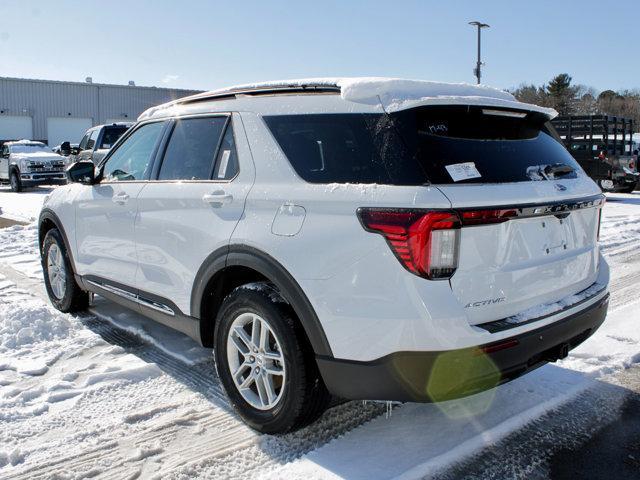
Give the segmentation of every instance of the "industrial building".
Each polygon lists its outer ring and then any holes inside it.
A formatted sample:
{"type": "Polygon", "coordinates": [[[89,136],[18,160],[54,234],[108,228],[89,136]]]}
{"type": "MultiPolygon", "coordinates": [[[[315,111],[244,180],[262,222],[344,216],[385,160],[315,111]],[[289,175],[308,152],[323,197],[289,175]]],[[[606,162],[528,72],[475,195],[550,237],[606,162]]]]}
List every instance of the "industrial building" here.
{"type": "Polygon", "coordinates": [[[71,82],[0,77],[0,142],[19,139],[29,139],[43,141],[52,147],[66,141],[77,144],[86,130],[92,126],[113,122],[134,121],[146,108],[200,92],[195,90],[175,89],[137,86],[131,81],[128,85],[94,84],[89,76],[85,82],[71,82]]]}

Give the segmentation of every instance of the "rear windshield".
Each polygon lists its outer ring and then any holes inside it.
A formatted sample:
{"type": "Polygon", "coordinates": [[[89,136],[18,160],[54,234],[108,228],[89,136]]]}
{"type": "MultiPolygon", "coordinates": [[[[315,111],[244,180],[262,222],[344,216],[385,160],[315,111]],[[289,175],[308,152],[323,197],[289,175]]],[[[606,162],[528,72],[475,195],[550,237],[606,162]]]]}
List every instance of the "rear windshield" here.
{"type": "Polygon", "coordinates": [[[110,149],[123,134],[127,131],[129,127],[121,126],[116,126],[114,127],[106,127],[104,131],[103,137],[101,142],[100,149],[110,149]]]}
{"type": "Polygon", "coordinates": [[[568,166],[561,171],[562,178],[572,178],[580,167],[559,141],[553,129],[542,115],[466,106],[422,107],[389,114],[323,114],[267,116],[265,121],[298,175],[310,183],[372,183],[404,185],[467,183],[496,183],[544,180],[550,177],[542,174],[548,166],[568,166]]]}

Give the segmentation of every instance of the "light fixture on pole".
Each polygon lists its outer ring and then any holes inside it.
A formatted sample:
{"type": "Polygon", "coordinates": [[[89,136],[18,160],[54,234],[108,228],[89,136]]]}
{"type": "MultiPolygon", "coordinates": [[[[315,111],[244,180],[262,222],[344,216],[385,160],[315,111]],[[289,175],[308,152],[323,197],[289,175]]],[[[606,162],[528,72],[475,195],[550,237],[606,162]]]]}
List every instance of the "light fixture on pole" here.
{"type": "Polygon", "coordinates": [[[473,21],[468,24],[477,27],[477,61],[476,66],[474,69],[474,74],[477,79],[477,84],[481,84],[481,67],[483,64],[481,60],[481,32],[482,28],[489,28],[490,25],[477,21],[473,21]]]}

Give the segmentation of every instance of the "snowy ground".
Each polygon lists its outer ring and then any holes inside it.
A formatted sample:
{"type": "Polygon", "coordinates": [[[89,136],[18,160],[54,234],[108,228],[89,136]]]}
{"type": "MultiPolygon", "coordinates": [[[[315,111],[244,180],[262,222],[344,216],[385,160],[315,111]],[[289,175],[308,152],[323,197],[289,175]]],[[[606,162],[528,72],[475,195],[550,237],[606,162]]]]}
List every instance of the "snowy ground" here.
{"type": "Polygon", "coordinates": [[[0,478],[79,478],[93,476],[104,478],[190,478],[261,477],[280,478],[418,478],[429,476],[492,445],[607,378],[611,374],[640,361],[640,254],[640,195],[609,194],[601,231],[601,244],[612,268],[612,297],[609,316],[603,327],[564,361],[543,368],[492,391],[461,400],[434,405],[406,404],[395,407],[389,416],[384,405],[353,401],[330,409],[316,425],[286,436],[261,436],[244,426],[230,410],[217,380],[209,352],[186,337],[99,300],[91,312],[80,318],[58,313],[46,301],[37,252],[35,218],[47,189],[16,195],[0,187],[0,216],[31,222],[27,225],[0,229],[0,478]]]}

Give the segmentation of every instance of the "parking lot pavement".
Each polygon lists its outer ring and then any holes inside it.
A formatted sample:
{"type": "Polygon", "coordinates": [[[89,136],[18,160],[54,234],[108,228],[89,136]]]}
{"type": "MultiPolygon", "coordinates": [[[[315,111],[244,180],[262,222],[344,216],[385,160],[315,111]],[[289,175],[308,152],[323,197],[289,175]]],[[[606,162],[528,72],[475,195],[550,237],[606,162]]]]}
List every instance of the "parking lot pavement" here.
{"type": "Polygon", "coordinates": [[[0,217],[0,228],[4,228],[16,225],[25,225],[28,223],[19,221],[12,219],[4,218],[0,217]]]}
{"type": "Polygon", "coordinates": [[[640,368],[632,368],[617,375],[616,380],[622,388],[627,391],[617,417],[610,423],[599,430],[585,443],[573,448],[566,448],[559,451],[551,458],[549,469],[550,477],[554,479],[573,479],[578,478],[601,479],[640,479],[640,368]]]}
{"type": "Polygon", "coordinates": [[[558,408],[548,412],[537,420],[476,455],[436,476],[440,480],[482,478],[496,478],[569,480],[578,478],[630,480],[640,478],[640,391],[640,366],[619,372],[613,377],[599,381],[596,385],[558,408]]]}

